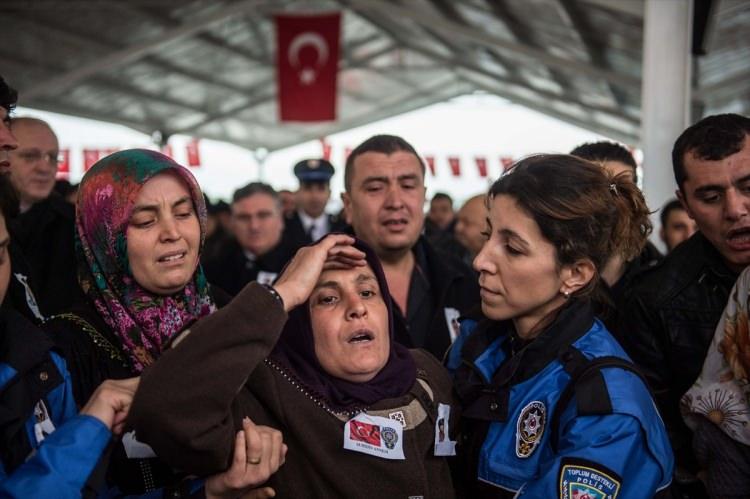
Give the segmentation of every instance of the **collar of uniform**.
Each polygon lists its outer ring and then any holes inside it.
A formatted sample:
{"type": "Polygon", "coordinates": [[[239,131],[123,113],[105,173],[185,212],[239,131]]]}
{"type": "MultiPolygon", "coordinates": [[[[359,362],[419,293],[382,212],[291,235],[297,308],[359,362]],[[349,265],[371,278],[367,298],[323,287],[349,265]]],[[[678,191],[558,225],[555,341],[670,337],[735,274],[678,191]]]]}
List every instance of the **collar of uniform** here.
{"type": "Polygon", "coordinates": [[[462,360],[471,372],[463,379],[455,383],[456,391],[465,409],[465,415],[472,419],[507,421],[510,390],[513,385],[519,384],[531,378],[560,356],[565,349],[588,331],[594,323],[594,316],[592,306],[588,300],[572,299],[558,314],[554,320],[539,336],[522,346],[519,351],[512,355],[511,338],[514,333],[512,320],[498,322],[484,321],[478,325],[475,332],[467,341],[462,351],[462,360]],[[486,349],[499,339],[501,347],[507,354],[496,369],[489,382],[483,377],[476,374],[483,371],[478,368],[476,362],[486,349]]]}
{"type": "Polygon", "coordinates": [[[462,353],[463,361],[473,364],[486,347],[500,337],[504,337],[503,347],[508,355],[495,371],[489,384],[495,387],[520,383],[534,376],[559,355],[561,351],[573,343],[592,327],[594,320],[594,314],[590,301],[583,299],[572,299],[558,314],[554,320],[544,331],[531,341],[527,342],[516,352],[512,352],[510,339],[515,333],[512,321],[508,320],[495,322],[487,321],[478,328],[478,333],[467,341],[462,353]]]}
{"type": "Polygon", "coordinates": [[[326,227],[328,222],[326,213],[322,214],[316,218],[314,218],[308,215],[302,210],[298,210],[298,215],[302,224],[304,231],[308,232],[313,224],[317,227],[323,227],[325,223],[326,227]]]}

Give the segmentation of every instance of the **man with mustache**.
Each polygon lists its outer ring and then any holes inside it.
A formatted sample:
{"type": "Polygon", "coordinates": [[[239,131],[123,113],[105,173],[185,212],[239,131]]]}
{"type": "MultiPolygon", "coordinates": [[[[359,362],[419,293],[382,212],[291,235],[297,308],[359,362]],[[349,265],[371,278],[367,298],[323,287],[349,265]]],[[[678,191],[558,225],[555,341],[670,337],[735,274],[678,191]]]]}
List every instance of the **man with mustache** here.
{"type": "Polygon", "coordinates": [[[698,232],[674,249],[661,264],[641,275],[624,310],[622,331],[625,346],[634,361],[642,367],[654,391],[655,398],[670,435],[677,462],[676,485],[687,482],[681,476],[694,474],[699,470],[691,448],[691,434],[680,416],[679,400],[699,375],[716,326],[727,303],[730,291],[741,270],[750,263],[750,119],[736,114],[708,116],[685,130],[675,143],[672,158],[678,197],[688,214],[697,224],[698,232]]]}
{"type": "Polygon", "coordinates": [[[49,124],[39,119],[21,117],[12,119],[11,130],[18,142],[18,148],[10,152],[10,180],[18,197],[20,214],[10,224],[11,235],[21,248],[30,267],[31,277],[36,286],[38,304],[43,313],[50,315],[68,310],[84,296],[79,291],[74,250],[74,207],[53,191],[58,167],[59,143],[49,124]]]}
{"type": "Polygon", "coordinates": [[[382,263],[390,292],[395,302],[396,339],[406,345],[425,349],[440,359],[455,338],[453,322],[479,302],[478,284],[471,269],[458,259],[435,249],[422,234],[424,223],[425,186],[424,182],[425,166],[413,147],[400,136],[378,135],[368,139],[354,149],[347,159],[345,170],[345,191],[342,195],[347,221],[353,228],[355,234],[373,248],[382,263]]]}

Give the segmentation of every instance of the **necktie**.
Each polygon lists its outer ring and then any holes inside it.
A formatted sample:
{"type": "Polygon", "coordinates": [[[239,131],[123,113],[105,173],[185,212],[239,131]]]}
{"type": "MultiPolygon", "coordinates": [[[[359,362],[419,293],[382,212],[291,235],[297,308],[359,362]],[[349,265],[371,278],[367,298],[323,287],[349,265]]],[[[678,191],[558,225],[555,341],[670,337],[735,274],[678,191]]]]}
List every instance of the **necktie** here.
{"type": "Polygon", "coordinates": [[[307,235],[310,240],[314,242],[316,240],[315,235],[316,228],[316,224],[313,222],[310,226],[307,232],[307,235]]]}

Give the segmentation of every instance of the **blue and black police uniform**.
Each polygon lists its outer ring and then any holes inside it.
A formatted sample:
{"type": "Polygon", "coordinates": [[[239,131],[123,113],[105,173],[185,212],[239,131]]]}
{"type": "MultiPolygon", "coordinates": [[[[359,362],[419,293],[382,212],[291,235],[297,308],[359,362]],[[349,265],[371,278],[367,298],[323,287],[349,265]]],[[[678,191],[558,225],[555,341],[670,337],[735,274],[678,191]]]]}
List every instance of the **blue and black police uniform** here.
{"type": "Polygon", "coordinates": [[[0,309],[0,436],[0,497],[68,498],[81,497],[81,491],[110,440],[111,433],[104,423],[91,416],[79,415],[74,401],[70,377],[63,359],[52,351],[52,341],[23,316],[6,306],[0,309]]]}
{"type": "Polygon", "coordinates": [[[459,456],[456,476],[461,495],[474,498],[486,497],[636,499],[657,496],[669,486],[673,469],[673,457],[666,431],[646,385],[623,350],[593,313],[590,302],[573,298],[560,312],[552,324],[533,340],[525,341],[515,335],[512,321],[463,320],[460,335],[448,355],[446,363],[454,375],[455,388],[462,407],[462,431],[457,448],[459,456]]]}

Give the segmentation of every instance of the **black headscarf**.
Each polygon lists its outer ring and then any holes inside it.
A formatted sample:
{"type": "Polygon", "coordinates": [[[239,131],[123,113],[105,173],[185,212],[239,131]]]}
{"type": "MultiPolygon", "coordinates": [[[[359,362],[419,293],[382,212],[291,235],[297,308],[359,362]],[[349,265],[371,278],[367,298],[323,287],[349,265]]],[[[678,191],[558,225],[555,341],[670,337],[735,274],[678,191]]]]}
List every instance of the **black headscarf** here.
{"type": "Polygon", "coordinates": [[[353,246],[365,253],[367,262],[377,279],[381,293],[387,309],[390,346],[389,357],[385,365],[373,379],[367,382],[359,383],[344,380],[328,374],[321,366],[316,356],[308,301],[292,310],[278,341],[270,356],[272,361],[289,371],[309,392],[322,398],[334,411],[350,411],[356,408],[361,409],[369,406],[380,400],[402,396],[410,390],[416,379],[416,366],[409,350],[394,341],[393,316],[393,304],[383,269],[377,256],[365,243],[357,239],[353,246]]]}

